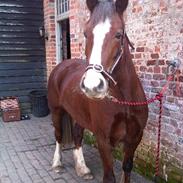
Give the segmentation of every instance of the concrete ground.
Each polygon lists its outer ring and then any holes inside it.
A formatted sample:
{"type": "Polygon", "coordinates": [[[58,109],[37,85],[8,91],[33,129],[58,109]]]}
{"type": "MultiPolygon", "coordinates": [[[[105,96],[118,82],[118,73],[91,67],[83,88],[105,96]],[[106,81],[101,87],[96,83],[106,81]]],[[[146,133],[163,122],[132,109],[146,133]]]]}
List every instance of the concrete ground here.
{"type": "MultiPolygon", "coordinates": [[[[55,143],[53,127],[51,123],[50,116],[42,118],[36,118],[31,115],[31,120],[24,120],[18,122],[4,123],[0,117],[0,183],[87,183],[100,183],[102,179],[102,167],[98,152],[95,148],[85,145],[84,150],[85,159],[88,166],[91,170],[94,175],[94,179],[90,181],[85,181],[78,177],[75,172],[72,154],[72,150],[68,150],[63,152],[63,161],[64,167],[61,173],[55,173],[51,168],[51,164],[55,148],[55,143]]],[[[141,176],[135,173],[132,173],[132,183],[151,183],[141,176]]],[[[117,183],[119,182],[121,166],[117,160],[114,167],[117,180],[117,183]]]]}

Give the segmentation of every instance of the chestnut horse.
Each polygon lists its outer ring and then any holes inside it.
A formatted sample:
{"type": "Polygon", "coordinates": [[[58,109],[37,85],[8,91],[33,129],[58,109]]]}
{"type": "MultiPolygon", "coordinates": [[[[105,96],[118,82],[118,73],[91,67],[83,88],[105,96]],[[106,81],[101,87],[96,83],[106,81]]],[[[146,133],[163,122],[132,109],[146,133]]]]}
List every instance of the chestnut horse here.
{"type": "Polygon", "coordinates": [[[125,32],[125,26],[123,18],[123,14],[128,4],[128,0],[108,0],[104,1],[94,0],[86,0],[87,7],[90,11],[90,17],[86,24],[84,34],[86,38],[86,61],[77,59],[72,59],[64,61],[55,67],[50,76],[48,86],[48,97],[49,105],[55,130],[56,146],[52,166],[57,172],[62,165],[61,158],[61,145],[63,142],[63,135],[65,131],[63,123],[68,123],[73,122],[72,132],[75,148],[73,152],[76,171],[77,175],[86,179],[91,179],[92,175],[89,168],[86,166],[82,150],[82,143],[84,128],[88,129],[95,135],[104,170],[103,183],[114,183],[116,182],[113,170],[113,157],[111,152],[115,146],[122,142],[123,144],[124,157],[122,166],[123,170],[123,182],[130,183],[130,175],[133,165],[133,161],[134,153],[141,140],[148,115],[148,106],[130,106],[117,104],[110,100],[112,96],[123,101],[146,101],[144,92],[133,65],[129,48],[130,43],[125,32]]]}

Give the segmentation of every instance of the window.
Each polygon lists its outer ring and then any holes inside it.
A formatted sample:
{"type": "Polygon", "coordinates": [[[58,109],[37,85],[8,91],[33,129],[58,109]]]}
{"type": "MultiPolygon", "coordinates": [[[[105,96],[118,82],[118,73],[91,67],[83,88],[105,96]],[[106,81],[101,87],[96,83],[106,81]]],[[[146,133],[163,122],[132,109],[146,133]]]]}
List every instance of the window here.
{"type": "Polygon", "coordinates": [[[70,33],[69,16],[69,0],[55,0],[55,8],[56,26],[56,57],[57,63],[58,63],[65,59],[69,59],[71,57],[70,48],[70,33]]]}
{"type": "Polygon", "coordinates": [[[69,0],[57,0],[57,20],[66,19],[64,18],[68,17],[69,7],[69,0]]]}

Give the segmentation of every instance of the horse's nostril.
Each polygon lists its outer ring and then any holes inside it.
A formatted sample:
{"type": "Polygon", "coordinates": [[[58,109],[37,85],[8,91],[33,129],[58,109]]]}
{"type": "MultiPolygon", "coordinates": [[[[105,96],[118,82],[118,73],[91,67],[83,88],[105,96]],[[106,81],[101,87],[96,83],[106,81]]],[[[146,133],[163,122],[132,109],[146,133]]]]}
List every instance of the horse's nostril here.
{"type": "Polygon", "coordinates": [[[80,84],[81,88],[84,88],[84,84],[82,80],[80,84]]]}
{"type": "Polygon", "coordinates": [[[104,83],[102,79],[100,79],[100,84],[99,82],[98,88],[99,90],[104,88],[104,83]]]}
{"type": "Polygon", "coordinates": [[[98,92],[102,92],[100,91],[104,89],[104,81],[100,79],[100,81],[98,85],[99,86],[94,87],[93,90],[93,91],[98,92]]]}
{"type": "Polygon", "coordinates": [[[81,89],[85,89],[84,80],[83,78],[80,83],[80,87],[81,89]]]}

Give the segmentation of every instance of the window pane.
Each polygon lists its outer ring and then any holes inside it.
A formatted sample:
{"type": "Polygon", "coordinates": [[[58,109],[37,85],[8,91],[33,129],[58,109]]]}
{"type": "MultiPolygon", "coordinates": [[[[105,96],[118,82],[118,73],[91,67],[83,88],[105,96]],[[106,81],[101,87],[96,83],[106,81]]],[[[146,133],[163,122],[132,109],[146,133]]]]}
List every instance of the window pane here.
{"type": "Polygon", "coordinates": [[[57,14],[60,15],[69,11],[69,0],[57,0],[57,14]]]}

